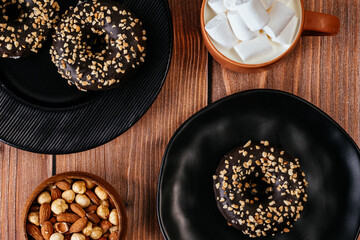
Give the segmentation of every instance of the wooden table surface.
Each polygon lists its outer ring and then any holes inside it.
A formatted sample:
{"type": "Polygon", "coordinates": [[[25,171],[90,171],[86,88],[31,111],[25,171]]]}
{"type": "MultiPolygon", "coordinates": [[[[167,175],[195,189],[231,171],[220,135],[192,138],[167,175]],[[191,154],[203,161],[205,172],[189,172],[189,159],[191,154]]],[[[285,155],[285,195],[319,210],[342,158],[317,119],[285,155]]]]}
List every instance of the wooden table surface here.
{"type": "Polygon", "coordinates": [[[360,0],[304,0],[307,10],[318,11],[335,15],[341,19],[341,29],[339,35],[334,37],[303,37],[293,52],[281,63],[265,72],[254,74],[240,74],[224,69],[210,57],[201,39],[199,18],[200,0],[169,0],[174,26],[174,48],[171,66],[166,82],[160,94],[150,109],[138,123],[125,133],[110,143],[89,151],[68,155],[41,155],[22,151],[0,143],[0,239],[22,239],[21,222],[21,211],[28,196],[39,183],[54,174],[72,170],[79,170],[94,173],[106,179],[119,191],[125,201],[129,222],[128,239],[163,239],[158,225],[156,213],[156,192],[158,175],[165,147],[176,129],[190,116],[210,103],[233,93],[250,89],[267,88],[283,90],[299,96],[311,102],[327,113],[345,129],[358,144],[360,143],[360,19],[360,0]]]}

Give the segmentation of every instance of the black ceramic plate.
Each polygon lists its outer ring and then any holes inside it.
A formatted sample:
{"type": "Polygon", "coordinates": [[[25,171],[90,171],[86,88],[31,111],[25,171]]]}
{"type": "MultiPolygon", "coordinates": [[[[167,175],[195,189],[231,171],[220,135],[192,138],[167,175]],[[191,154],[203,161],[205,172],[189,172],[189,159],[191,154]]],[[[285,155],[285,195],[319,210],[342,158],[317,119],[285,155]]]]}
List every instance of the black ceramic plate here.
{"type": "MultiPolygon", "coordinates": [[[[172,27],[170,11],[167,0],[119,0],[141,19],[147,32],[148,44],[146,61],[138,73],[117,89],[104,92],[80,92],[74,87],[68,86],[66,80],[62,79],[50,58],[49,52],[50,40],[40,53],[27,58],[19,59],[0,59],[0,140],[16,147],[35,152],[61,154],[82,151],[101,145],[115,138],[132,126],[149,108],[158,94],[166,78],[172,49],[172,27]]],[[[77,0],[69,0],[65,1],[59,1],[63,11],[71,5],[76,5],[77,0]]]]}
{"type": "Polygon", "coordinates": [[[246,143],[249,139],[258,140],[268,140],[272,143],[281,146],[293,156],[298,157],[309,182],[309,200],[299,221],[295,223],[291,233],[261,239],[294,240],[355,240],[360,222],[360,156],[358,147],[342,128],[323,112],[311,104],[297,97],[287,93],[270,90],[255,90],[235,94],[210,105],[196,114],[180,127],[171,140],[167,148],[160,173],[158,189],[158,217],[163,234],[166,239],[198,240],[221,239],[231,240],[250,239],[239,231],[229,227],[217,208],[212,186],[212,177],[222,156],[237,146],[246,143]]]}

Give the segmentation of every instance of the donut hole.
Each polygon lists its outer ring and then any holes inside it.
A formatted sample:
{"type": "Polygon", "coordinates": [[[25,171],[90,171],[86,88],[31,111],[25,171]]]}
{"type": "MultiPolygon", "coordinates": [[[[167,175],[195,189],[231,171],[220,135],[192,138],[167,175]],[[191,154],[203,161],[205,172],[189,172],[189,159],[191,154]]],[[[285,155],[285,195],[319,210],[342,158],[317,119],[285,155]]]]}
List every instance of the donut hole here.
{"type": "Polygon", "coordinates": [[[86,44],[88,49],[95,55],[101,55],[105,53],[108,45],[106,39],[106,35],[104,32],[100,31],[96,32],[92,31],[86,35],[85,44],[86,44]]]}
{"type": "Polygon", "coordinates": [[[247,196],[248,196],[250,201],[252,200],[255,201],[262,201],[266,200],[270,197],[269,196],[273,195],[273,186],[267,182],[266,183],[266,179],[262,176],[256,176],[258,177],[249,178],[250,180],[246,188],[247,196]]]}
{"type": "Polygon", "coordinates": [[[22,16],[24,11],[23,10],[21,5],[16,3],[10,3],[6,5],[5,5],[3,9],[2,10],[2,17],[4,18],[8,21],[17,21],[22,18],[20,17],[22,16]]]}

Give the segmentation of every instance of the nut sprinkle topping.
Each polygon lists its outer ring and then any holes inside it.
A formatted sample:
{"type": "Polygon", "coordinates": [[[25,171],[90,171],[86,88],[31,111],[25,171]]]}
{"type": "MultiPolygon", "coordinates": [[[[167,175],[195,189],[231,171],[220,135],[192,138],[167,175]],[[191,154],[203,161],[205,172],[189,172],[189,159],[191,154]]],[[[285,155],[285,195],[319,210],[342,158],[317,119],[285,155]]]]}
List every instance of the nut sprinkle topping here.
{"type": "Polygon", "coordinates": [[[58,13],[60,9],[58,3],[54,0],[0,0],[0,56],[4,58],[15,58],[27,56],[33,53],[37,53],[39,49],[43,46],[44,41],[47,39],[50,32],[59,19],[58,13]]]}
{"type": "Polygon", "coordinates": [[[75,84],[79,90],[104,90],[116,87],[131,74],[145,61],[146,53],[146,32],[142,26],[142,22],[137,18],[127,9],[117,2],[106,0],[94,0],[90,2],[80,3],[66,12],[60,23],[57,27],[52,46],[50,52],[53,60],[63,78],[67,79],[69,84],[75,84]]]}
{"type": "Polygon", "coordinates": [[[269,141],[263,141],[254,143],[249,140],[244,146],[236,148],[224,156],[213,178],[214,188],[218,208],[230,225],[240,230],[245,234],[251,237],[273,236],[277,233],[289,232],[293,225],[300,217],[308,197],[306,191],[308,184],[305,178],[305,174],[300,167],[299,160],[292,158],[289,154],[270,145],[269,141]]]}

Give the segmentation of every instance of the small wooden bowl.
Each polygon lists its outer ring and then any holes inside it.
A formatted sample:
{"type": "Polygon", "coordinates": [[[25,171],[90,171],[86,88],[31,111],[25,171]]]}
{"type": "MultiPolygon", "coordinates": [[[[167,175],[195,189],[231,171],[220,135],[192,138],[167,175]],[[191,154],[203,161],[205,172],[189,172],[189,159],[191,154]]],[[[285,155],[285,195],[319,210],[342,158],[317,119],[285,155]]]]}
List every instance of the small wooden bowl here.
{"type": "Polygon", "coordinates": [[[125,239],[127,232],[127,217],[125,207],[121,197],[113,187],[107,182],[103,179],[95,175],[89,173],[74,171],[76,172],[69,172],[58,174],[42,182],[32,193],[28,199],[26,203],[24,208],[22,217],[23,221],[23,234],[25,239],[29,240],[26,230],[27,217],[31,206],[36,200],[40,193],[48,187],[56,182],[67,179],[73,179],[86,180],[90,181],[104,189],[105,191],[113,201],[120,217],[119,232],[119,240],[125,239]]]}

